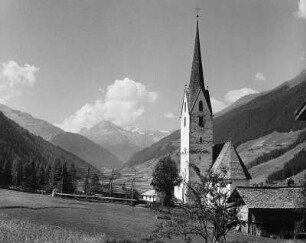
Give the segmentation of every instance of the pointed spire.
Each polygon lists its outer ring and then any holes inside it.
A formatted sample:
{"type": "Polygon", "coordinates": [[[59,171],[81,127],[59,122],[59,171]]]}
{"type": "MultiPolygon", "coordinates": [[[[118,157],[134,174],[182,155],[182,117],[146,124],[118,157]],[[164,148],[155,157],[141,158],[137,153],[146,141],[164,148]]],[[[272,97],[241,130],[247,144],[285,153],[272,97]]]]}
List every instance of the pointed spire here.
{"type": "Polygon", "coordinates": [[[197,16],[197,25],[195,42],[193,59],[192,66],[190,81],[189,86],[190,97],[191,99],[191,105],[193,102],[193,100],[200,88],[204,93],[205,88],[204,83],[204,79],[202,63],[201,55],[200,40],[199,35],[198,18],[198,14],[197,16]]]}

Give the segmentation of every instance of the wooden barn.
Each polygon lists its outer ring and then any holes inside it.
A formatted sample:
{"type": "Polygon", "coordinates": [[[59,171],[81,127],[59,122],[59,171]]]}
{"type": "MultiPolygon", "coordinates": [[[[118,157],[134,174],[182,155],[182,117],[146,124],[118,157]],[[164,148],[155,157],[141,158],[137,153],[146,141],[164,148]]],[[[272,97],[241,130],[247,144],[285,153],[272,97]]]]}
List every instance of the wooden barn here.
{"type": "Polygon", "coordinates": [[[296,110],[295,115],[295,119],[301,121],[306,121],[306,100],[303,105],[296,110]]]}
{"type": "Polygon", "coordinates": [[[306,201],[303,188],[299,187],[237,187],[230,196],[229,203],[233,203],[237,208],[239,216],[242,221],[241,227],[238,230],[244,233],[257,236],[273,236],[281,238],[294,238],[297,236],[305,236],[305,222],[306,214],[305,209],[306,201]]]}

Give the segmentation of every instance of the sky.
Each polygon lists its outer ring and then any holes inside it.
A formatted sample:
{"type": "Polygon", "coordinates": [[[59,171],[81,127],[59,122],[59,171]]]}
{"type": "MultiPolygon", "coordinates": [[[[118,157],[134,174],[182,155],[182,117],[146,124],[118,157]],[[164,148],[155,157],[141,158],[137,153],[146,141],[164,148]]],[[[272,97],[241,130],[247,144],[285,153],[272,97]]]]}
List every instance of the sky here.
{"type": "Polygon", "coordinates": [[[242,96],[271,89],[299,74],[306,66],[306,0],[128,0],[14,0],[0,0],[0,103],[25,112],[56,125],[67,131],[78,132],[84,127],[90,128],[102,120],[109,120],[121,126],[135,125],[142,129],[161,130],[178,129],[181,103],[185,84],[189,83],[196,27],[196,6],[200,8],[199,26],[205,82],[210,91],[213,107],[215,113],[234,102],[242,96]]]}

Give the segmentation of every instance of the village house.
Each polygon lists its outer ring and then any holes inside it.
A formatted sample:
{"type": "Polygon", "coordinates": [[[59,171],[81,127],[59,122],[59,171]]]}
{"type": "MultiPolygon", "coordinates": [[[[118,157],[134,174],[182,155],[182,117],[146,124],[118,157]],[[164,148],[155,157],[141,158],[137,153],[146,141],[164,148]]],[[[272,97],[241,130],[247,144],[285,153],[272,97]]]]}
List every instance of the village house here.
{"type": "Polygon", "coordinates": [[[142,198],[142,200],[148,203],[153,203],[157,201],[157,193],[154,189],[152,190],[146,191],[146,192],[141,194],[142,198]]]}
{"type": "Polygon", "coordinates": [[[299,187],[236,187],[228,200],[229,203],[231,203],[237,207],[239,217],[242,222],[241,226],[239,230],[244,233],[256,236],[272,236],[282,238],[291,238],[299,236],[305,236],[305,222],[306,217],[305,206],[306,201],[303,193],[303,188],[299,187]]]}

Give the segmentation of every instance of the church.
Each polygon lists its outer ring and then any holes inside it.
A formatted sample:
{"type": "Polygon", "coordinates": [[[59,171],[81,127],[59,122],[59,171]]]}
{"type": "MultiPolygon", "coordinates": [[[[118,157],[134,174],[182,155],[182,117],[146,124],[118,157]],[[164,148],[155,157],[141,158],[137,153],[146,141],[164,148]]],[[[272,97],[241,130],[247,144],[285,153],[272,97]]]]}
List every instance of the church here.
{"type": "Polygon", "coordinates": [[[205,86],[202,62],[198,18],[197,20],[196,33],[193,57],[189,86],[185,87],[180,117],[180,175],[182,179],[182,183],[174,188],[174,195],[177,200],[183,203],[188,203],[186,183],[191,183],[197,180],[196,176],[190,167],[191,162],[200,169],[201,173],[205,173],[210,169],[216,172],[222,167],[226,167],[227,171],[224,178],[229,186],[231,191],[237,186],[248,186],[251,176],[231,142],[213,145],[213,114],[209,90],[205,86]]]}

